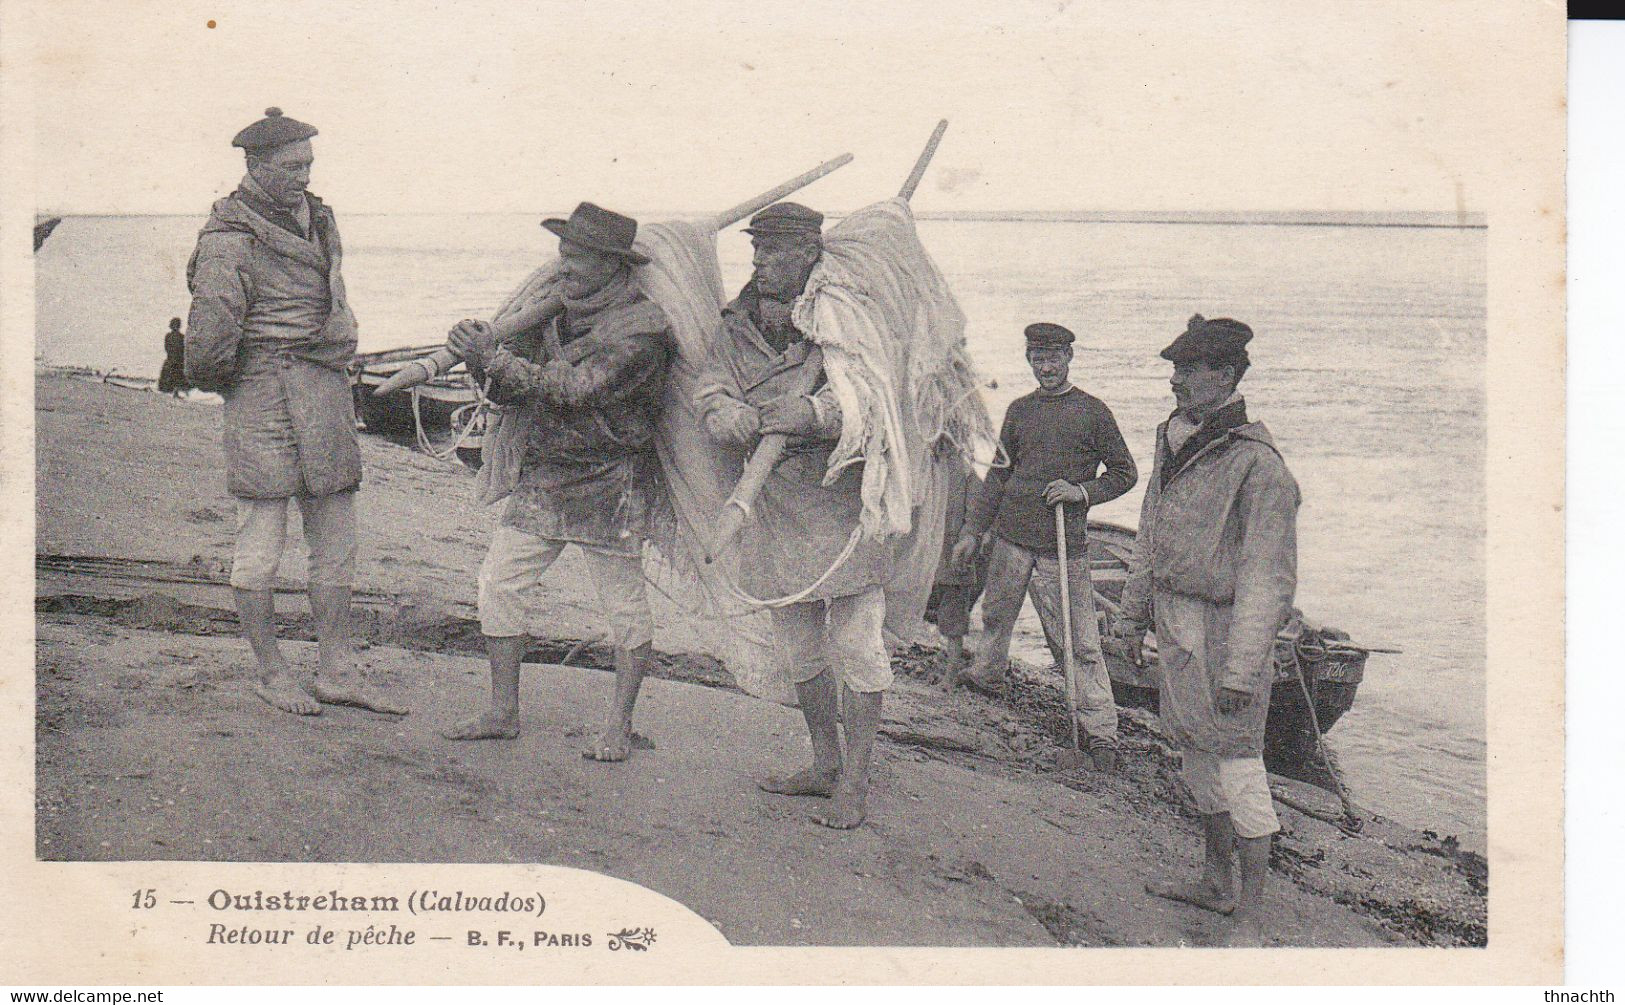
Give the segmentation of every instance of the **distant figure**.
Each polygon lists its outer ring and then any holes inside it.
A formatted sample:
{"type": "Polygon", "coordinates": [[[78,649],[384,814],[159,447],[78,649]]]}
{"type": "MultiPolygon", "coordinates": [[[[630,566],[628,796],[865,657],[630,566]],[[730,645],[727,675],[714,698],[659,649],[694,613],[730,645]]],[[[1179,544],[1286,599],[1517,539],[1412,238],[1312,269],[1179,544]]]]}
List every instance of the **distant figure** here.
{"type": "Polygon", "coordinates": [[[1109,407],[1069,382],[1075,334],[1060,325],[1038,322],[1025,328],[1026,358],[1040,387],[1009,405],[999,438],[1010,465],[992,469],[973,504],[951,555],[963,567],[977,554],[981,537],[990,529],[994,536],[983,603],[984,643],[973,667],[958,679],[979,690],[995,692],[1007,678],[1008,654],[1014,624],[1029,591],[1048,636],[1061,639],[1061,574],[1068,576],[1074,651],[1077,655],[1079,722],[1096,769],[1109,772],[1116,767],[1117,713],[1101,646],[1088,558],[1086,525],[1089,508],[1123,496],[1137,481],[1137,469],[1109,407]],[[1069,569],[1060,571],[1054,506],[1065,506],[1069,569]]]}
{"type": "Polygon", "coordinates": [[[273,707],[298,715],[316,715],[322,702],[398,714],[406,711],[369,689],[355,667],[350,624],[356,545],[355,493],[363,477],[348,368],[354,358],[357,331],[341,275],[341,247],[334,212],[308,190],[316,129],[270,108],[265,117],[239,132],[232,143],[246,152],[246,174],[236,191],[215,203],[187,268],[188,284],[193,297],[184,346],[185,379],[192,385],[224,396],[223,435],[228,490],[237,500],[239,519],[230,577],[240,622],[260,665],[256,694],[273,707]],[[307,594],[316,628],[319,667],[313,680],[300,683],[278,646],[273,599],[277,572],[284,548],[290,499],[298,502],[309,558],[307,594]]]}
{"type": "Polygon", "coordinates": [[[191,387],[186,380],[184,366],[184,337],[181,318],[175,317],[170,319],[168,332],[164,336],[165,361],[162,366],[158,382],[159,393],[168,393],[178,398],[191,387]]]}
{"type": "Polygon", "coordinates": [[[1263,888],[1269,868],[1271,837],[1279,829],[1262,754],[1273,679],[1273,652],[1277,633],[1291,615],[1296,579],[1296,515],[1300,499],[1297,485],[1263,423],[1252,421],[1237,385],[1248,368],[1249,326],[1230,319],[1205,319],[1198,314],[1161,356],[1175,365],[1171,381],[1178,409],[1157,431],[1155,463],[1143,504],[1136,543],[1115,629],[1133,663],[1144,666],[1142,647],[1146,631],[1154,630],[1158,646],[1161,728],[1181,753],[1183,777],[1204,823],[1205,859],[1198,879],[1150,882],[1148,892],[1232,916],[1229,945],[1257,946],[1263,943],[1263,888]],[[1239,847],[1240,883],[1234,883],[1232,860],[1239,847]]]}

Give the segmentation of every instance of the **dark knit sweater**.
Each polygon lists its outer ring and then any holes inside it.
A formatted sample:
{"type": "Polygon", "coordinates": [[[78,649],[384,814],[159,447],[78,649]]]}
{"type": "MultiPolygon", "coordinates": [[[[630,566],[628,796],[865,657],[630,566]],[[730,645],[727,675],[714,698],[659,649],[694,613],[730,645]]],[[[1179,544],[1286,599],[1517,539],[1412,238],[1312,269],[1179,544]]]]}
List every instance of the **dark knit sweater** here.
{"type": "MultiPolygon", "coordinates": [[[[1010,404],[999,436],[1011,464],[991,469],[967,519],[964,531],[979,535],[991,527],[1000,539],[1051,556],[1057,552],[1053,510],[1044,502],[1044,489],[1055,478],[1084,486],[1090,507],[1118,498],[1134,486],[1138,477],[1136,466],[1109,408],[1100,400],[1074,387],[1062,395],[1047,395],[1038,389],[1010,404]]],[[[1087,507],[1082,503],[1066,506],[1069,556],[1084,555],[1087,507]]]]}

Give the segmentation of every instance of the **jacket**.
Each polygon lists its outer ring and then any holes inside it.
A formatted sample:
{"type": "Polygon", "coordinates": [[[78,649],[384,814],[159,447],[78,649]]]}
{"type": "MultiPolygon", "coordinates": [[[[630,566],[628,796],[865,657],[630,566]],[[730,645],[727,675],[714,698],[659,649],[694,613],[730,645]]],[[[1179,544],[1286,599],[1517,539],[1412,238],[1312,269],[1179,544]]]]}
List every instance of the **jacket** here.
{"type": "MultiPolygon", "coordinates": [[[[806,435],[787,437],[785,455],[767,479],[739,536],[743,555],[739,576],[745,592],[763,600],[799,593],[830,569],[857,529],[862,509],[862,464],[844,468],[832,484],[823,484],[830,456],[841,434],[841,411],[828,384],[822,383],[813,394],[814,420],[806,435]]],[[[695,399],[703,415],[753,409],[802,386],[811,343],[796,339],[780,353],[766,339],[759,328],[753,288],[749,287],[724,310],[722,330],[712,349],[707,376],[695,399]]],[[[888,543],[866,538],[808,599],[823,600],[858,594],[889,582],[893,557],[888,543]]]]}
{"type": "Polygon", "coordinates": [[[1155,465],[1142,506],[1140,522],[1121,608],[1123,619],[1142,631],[1150,625],[1153,591],[1165,591],[1229,609],[1226,636],[1211,652],[1223,664],[1214,668],[1217,685],[1267,697],[1273,677],[1273,650],[1276,634],[1290,616],[1296,583],[1296,514],[1301,499],[1298,487],[1263,423],[1247,421],[1244,401],[1238,401],[1211,417],[1175,455],[1168,448],[1166,422],[1158,427],[1155,465]]]}
{"type": "Polygon", "coordinates": [[[186,269],[192,300],[185,340],[185,372],[189,384],[222,394],[225,400],[223,437],[229,492],[240,498],[322,496],[356,488],[361,480],[360,450],[356,439],[353,394],[347,370],[354,358],[358,331],[346,297],[341,271],[342,250],[334,213],[317,198],[310,195],[311,236],[297,234],[295,224],[271,220],[280,215],[241,189],[215,203],[186,269]]]}
{"type": "Polygon", "coordinates": [[[580,310],[550,319],[536,330],[521,334],[513,346],[500,346],[481,368],[493,401],[504,407],[503,425],[519,420],[525,439],[518,480],[503,516],[503,523],[542,538],[629,549],[642,545],[659,470],[654,443],[675,344],[666,315],[626,278],[601,294],[604,302],[589,314],[580,310]]]}

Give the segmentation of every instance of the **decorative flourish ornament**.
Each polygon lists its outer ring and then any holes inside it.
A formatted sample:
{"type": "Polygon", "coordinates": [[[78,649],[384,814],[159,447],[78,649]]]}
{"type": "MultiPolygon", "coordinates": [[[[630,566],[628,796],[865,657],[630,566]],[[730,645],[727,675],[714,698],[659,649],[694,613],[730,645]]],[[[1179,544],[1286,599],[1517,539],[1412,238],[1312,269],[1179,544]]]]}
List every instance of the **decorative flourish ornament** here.
{"type": "Polygon", "coordinates": [[[639,928],[624,928],[618,932],[609,934],[608,950],[618,951],[624,948],[639,951],[646,951],[656,940],[655,931],[649,927],[639,928]]]}

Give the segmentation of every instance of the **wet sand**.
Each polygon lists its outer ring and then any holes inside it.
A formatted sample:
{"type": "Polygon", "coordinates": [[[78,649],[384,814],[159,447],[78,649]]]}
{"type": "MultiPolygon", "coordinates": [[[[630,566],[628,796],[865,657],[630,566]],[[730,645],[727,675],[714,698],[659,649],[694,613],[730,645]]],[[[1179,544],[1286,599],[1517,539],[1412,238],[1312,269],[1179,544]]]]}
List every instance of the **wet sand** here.
{"type": "MultiPolygon", "coordinates": [[[[468,471],[366,436],[358,610],[364,672],[413,707],[405,720],[331,707],[312,720],[273,713],[248,688],[251,657],[234,632],[224,581],[234,513],[219,467],[219,407],[42,372],[36,383],[38,464],[37,855],[54,860],[541,862],[591,869],[639,883],[687,904],[737,944],[1004,945],[1212,945],[1220,932],[1215,915],[1145,896],[1141,885],[1164,868],[1196,869],[1198,830],[1152,716],[1124,712],[1125,766],[1118,777],[1051,770],[1067,736],[1059,691],[1048,668],[1020,668],[1025,684],[1006,699],[942,695],[929,685],[932,653],[902,653],[878,750],[869,824],[845,835],[811,825],[812,801],[760,794],[752,779],[807,756],[798,713],[734,690],[697,629],[656,597],[661,680],[647,682],[637,725],[657,746],[618,766],[588,763],[577,755],[610,692],[607,652],[589,642],[602,631],[584,572],[570,554],[550,573],[533,626],[536,660],[524,673],[522,737],[492,744],[450,744],[434,732],[484,701],[486,677],[473,615],[473,577],[494,515],[476,510],[468,471]]],[[[1483,944],[1487,892],[1481,859],[1431,835],[1376,818],[1356,837],[1283,807],[1269,897],[1276,945],[1483,944]]],[[[281,602],[287,638],[309,639],[308,619],[293,592],[281,602]]],[[[288,652],[302,667],[314,664],[313,645],[294,640],[288,652]]],[[[1297,788],[1299,798],[1331,807],[1330,796],[1297,788]]],[[[301,564],[287,561],[282,575],[297,583],[301,564]]]]}

